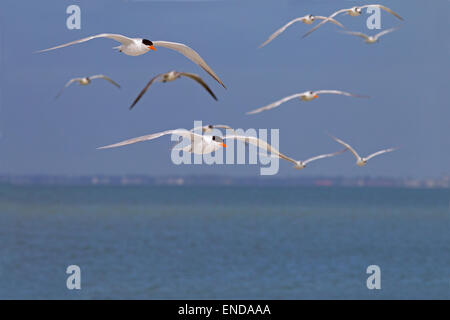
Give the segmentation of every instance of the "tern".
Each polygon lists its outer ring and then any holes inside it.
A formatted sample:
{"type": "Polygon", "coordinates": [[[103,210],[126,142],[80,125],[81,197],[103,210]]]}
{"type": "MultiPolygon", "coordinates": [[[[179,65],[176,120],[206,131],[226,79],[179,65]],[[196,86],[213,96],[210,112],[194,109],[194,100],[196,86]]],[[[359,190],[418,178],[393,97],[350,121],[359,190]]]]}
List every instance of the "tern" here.
{"type": "Polygon", "coordinates": [[[234,132],[234,129],[227,125],[217,124],[219,125],[213,125],[209,124],[211,125],[200,126],[202,127],[196,127],[190,130],[193,132],[198,131],[201,129],[202,133],[208,133],[215,129],[225,129],[230,130],[234,132]]]}
{"type": "Polygon", "coordinates": [[[365,157],[361,157],[349,144],[335,137],[331,136],[333,139],[339,143],[347,148],[355,157],[357,159],[356,164],[361,167],[365,165],[366,165],[367,161],[376,156],[386,153],[391,152],[396,150],[396,148],[390,148],[378,151],[365,157]]]}
{"type": "MultiPolygon", "coordinates": [[[[328,18],[326,17],[320,16],[316,16],[309,14],[311,15],[306,15],[302,17],[296,18],[290,21],[286,24],[273,33],[264,43],[259,46],[259,48],[261,48],[268,44],[270,42],[277,37],[289,27],[295,23],[298,22],[302,22],[305,24],[311,24],[316,20],[325,20],[328,18]]],[[[327,19],[333,23],[345,29],[345,27],[339,22],[332,18],[327,19]]]]}
{"type": "MultiPolygon", "coordinates": [[[[302,161],[298,161],[290,158],[283,155],[285,160],[289,161],[293,163],[294,163],[294,168],[298,170],[302,170],[306,167],[308,163],[321,159],[335,156],[343,153],[347,151],[347,148],[333,153],[323,154],[316,156],[310,158],[302,161]]],[[[263,156],[267,156],[269,155],[265,155],[263,156]]]]}
{"type": "Polygon", "coordinates": [[[72,83],[77,82],[81,85],[87,85],[91,83],[91,80],[96,79],[102,79],[106,80],[120,89],[120,85],[108,77],[102,74],[98,74],[100,75],[95,75],[87,77],[74,78],[69,80],[66,84],[61,90],[55,98],[55,99],[59,97],[62,93],[64,89],[71,85],[72,83]]]}
{"type": "Polygon", "coordinates": [[[305,34],[303,37],[304,38],[310,34],[324,24],[332,19],[338,15],[342,13],[347,14],[351,16],[358,16],[362,14],[362,9],[370,7],[377,7],[385,11],[390,13],[396,17],[401,20],[403,20],[404,19],[392,10],[382,5],[376,4],[372,5],[354,6],[354,7],[346,9],[341,9],[335,12],[326,19],[322,21],[305,34]]]}
{"type": "Polygon", "coordinates": [[[159,74],[152,78],[147,84],[143,90],[142,90],[129,108],[131,110],[146,92],[153,83],[158,80],[163,83],[170,82],[175,80],[183,76],[191,79],[197,82],[217,101],[217,97],[203,80],[201,77],[195,74],[191,73],[180,72],[174,71],[170,71],[170,72],[159,74]]]}
{"type": "MultiPolygon", "coordinates": [[[[137,137],[113,144],[97,148],[98,149],[106,149],[119,147],[140,142],[152,140],[167,135],[175,135],[190,139],[190,144],[180,149],[184,151],[197,154],[208,154],[213,152],[222,147],[227,147],[224,141],[229,139],[242,141],[243,142],[257,146],[257,147],[265,150],[271,156],[281,158],[294,164],[294,168],[299,169],[303,169],[306,165],[308,163],[317,159],[335,155],[336,154],[327,155],[323,155],[309,159],[305,161],[297,161],[283,154],[266,142],[256,137],[236,135],[228,135],[224,137],[213,135],[202,135],[195,133],[191,130],[179,129],[168,130],[152,134],[137,137]]],[[[341,151],[335,154],[344,152],[341,151]]]]}
{"type": "Polygon", "coordinates": [[[394,31],[399,28],[392,28],[383,31],[373,36],[369,36],[361,32],[343,31],[341,32],[346,33],[352,35],[358,36],[364,39],[366,43],[371,44],[378,42],[379,38],[384,35],[394,31]]]}
{"type": "Polygon", "coordinates": [[[138,56],[146,53],[152,50],[156,51],[156,47],[163,47],[177,51],[198,65],[203,69],[225,88],[226,88],[224,84],[214,72],[195,50],[181,43],[162,41],[151,41],[147,39],[139,38],[131,38],[118,34],[103,33],[103,34],[94,35],[50,48],[38,51],[36,52],[44,52],[53,50],[89,41],[90,40],[98,38],[109,38],[121,43],[122,44],[112,49],[117,49],[127,55],[134,56],[138,56]]]}
{"type": "Polygon", "coordinates": [[[320,94],[335,94],[355,97],[362,98],[367,98],[367,96],[358,95],[338,90],[318,90],[316,91],[308,91],[288,96],[275,102],[263,107],[254,110],[246,113],[249,114],[254,114],[258,113],[275,108],[288,101],[293,99],[298,98],[303,101],[310,101],[318,98],[320,94]]]}

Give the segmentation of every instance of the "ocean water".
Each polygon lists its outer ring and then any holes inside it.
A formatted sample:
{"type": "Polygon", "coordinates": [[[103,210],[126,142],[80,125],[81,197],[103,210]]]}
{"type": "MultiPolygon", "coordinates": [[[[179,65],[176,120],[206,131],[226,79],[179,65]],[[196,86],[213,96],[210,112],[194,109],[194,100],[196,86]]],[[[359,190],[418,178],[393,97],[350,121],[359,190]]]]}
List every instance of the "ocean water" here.
{"type": "Polygon", "coordinates": [[[45,299],[268,299],[450,299],[450,191],[388,188],[242,187],[153,187],[0,186],[0,298],[45,299]],[[68,290],[66,269],[70,264],[81,267],[81,290],[68,290]],[[378,265],[381,270],[381,290],[369,290],[366,285],[368,265],[378,265]]]}

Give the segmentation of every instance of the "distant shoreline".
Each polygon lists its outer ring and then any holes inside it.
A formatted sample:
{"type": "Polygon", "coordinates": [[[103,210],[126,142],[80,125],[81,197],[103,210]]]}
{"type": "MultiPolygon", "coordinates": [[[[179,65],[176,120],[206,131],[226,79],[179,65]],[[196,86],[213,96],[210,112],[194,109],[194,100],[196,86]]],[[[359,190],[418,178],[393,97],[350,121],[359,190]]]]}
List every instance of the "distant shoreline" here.
{"type": "Polygon", "coordinates": [[[443,177],[435,179],[393,178],[383,177],[355,177],[351,178],[343,177],[312,176],[290,177],[244,177],[203,175],[183,176],[159,176],[137,175],[123,175],[119,176],[97,175],[67,176],[63,175],[0,175],[0,184],[9,185],[84,186],[299,186],[322,187],[385,187],[390,188],[394,187],[409,188],[450,188],[450,177],[443,177]]]}

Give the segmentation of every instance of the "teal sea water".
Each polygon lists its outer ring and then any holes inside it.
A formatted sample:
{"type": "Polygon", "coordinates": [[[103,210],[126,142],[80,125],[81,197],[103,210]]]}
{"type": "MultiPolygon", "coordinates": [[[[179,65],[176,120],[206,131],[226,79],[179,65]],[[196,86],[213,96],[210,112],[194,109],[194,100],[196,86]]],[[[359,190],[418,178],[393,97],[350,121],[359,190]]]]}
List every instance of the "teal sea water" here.
{"type": "Polygon", "coordinates": [[[450,190],[390,189],[386,188],[242,187],[104,187],[0,186],[0,298],[129,299],[204,299],[234,298],[253,299],[343,299],[420,298],[450,299],[450,190]],[[81,290],[67,290],[66,285],[66,267],[77,264],[81,269],[81,290]],[[381,290],[368,290],[366,286],[366,267],[377,264],[381,269],[381,290]]]}

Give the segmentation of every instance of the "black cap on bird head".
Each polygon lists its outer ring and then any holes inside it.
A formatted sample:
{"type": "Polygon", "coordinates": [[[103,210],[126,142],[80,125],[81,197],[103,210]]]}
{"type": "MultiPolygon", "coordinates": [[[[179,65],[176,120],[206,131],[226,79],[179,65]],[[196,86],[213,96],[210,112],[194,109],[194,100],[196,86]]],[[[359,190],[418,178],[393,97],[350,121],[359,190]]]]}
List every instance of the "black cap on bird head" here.
{"type": "Polygon", "coordinates": [[[226,147],[227,147],[225,143],[222,141],[224,141],[221,137],[215,136],[214,137],[213,135],[212,140],[215,141],[221,145],[221,146],[226,147]]]}
{"type": "Polygon", "coordinates": [[[142,39],[142,43],[148,47],[149,49],[154,50],[156,51],[156,47],[155,49],[153,42],[147,39],[142,39]]]}

